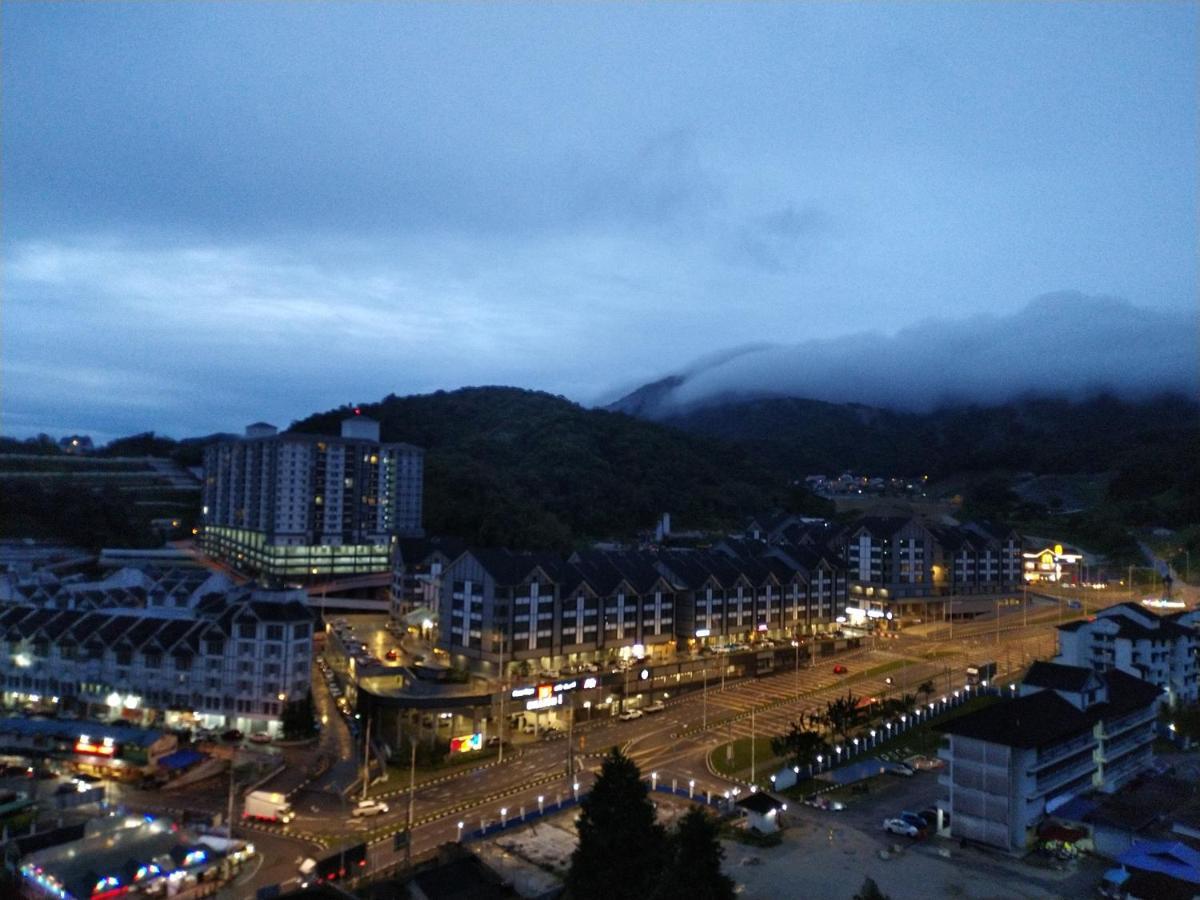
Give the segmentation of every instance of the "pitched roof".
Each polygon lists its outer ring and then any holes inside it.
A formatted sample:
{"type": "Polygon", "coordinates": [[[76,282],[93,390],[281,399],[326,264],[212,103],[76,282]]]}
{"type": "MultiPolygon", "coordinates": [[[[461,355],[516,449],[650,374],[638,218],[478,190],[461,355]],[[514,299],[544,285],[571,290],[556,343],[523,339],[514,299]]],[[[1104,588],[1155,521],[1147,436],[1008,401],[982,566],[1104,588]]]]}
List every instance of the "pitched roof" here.
{"type": "Polygon", "coordinates": [[[785,804],[763,791],[753,792],[737,801],[735,805],[762,815],[774,810],[781,809],[785,804]]]}
{"type": "Polygon", "coordinates": [[[1090,732],[1093,720],[1052,690],[1043,690],[1031,695],[1005,700],[944,723],[933,725],[934,729],[945,733],[1010,747],[1035,748],[1055,743],[1073,735],[1090,732]]]}
{"type": "Polygon", "coordinates": [[[1021,683],[1032,686],[1076,693],[1082,692],[1089,681],[1095,677],[1093,669],[1040,661],[1035,661],[1021,683]]]}

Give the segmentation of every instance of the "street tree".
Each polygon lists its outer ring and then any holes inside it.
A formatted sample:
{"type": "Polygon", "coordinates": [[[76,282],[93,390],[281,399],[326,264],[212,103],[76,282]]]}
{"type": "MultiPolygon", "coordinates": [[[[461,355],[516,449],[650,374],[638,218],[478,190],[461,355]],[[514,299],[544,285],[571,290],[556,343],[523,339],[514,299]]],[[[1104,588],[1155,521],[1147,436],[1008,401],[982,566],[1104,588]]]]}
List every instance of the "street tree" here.
{"type": "Polygon", "coordinates": [[[859,699],[849,691],[846,696],[837,698],[827,702],[825,715],[835,735],[839,735],[844,739],[848,739],[850,730],[858,718],[857,706],[859,699]]]}
{"type": "Polygon", "coordinates": [[[882,892],[874,880],[868,877],[864,881],[858,892],[854,896],[853,900],[890,900],[890,897],[882,892]]]}
{"type": "Polygon", "coordinates": [[[932,695],[936,692],[936,688],[932,680],[926,680],[917,687],[918,693],[922,695],[923,699],[927,702],[932,695]]]}
{"type": "Polygon", "coordinates": [[[315,732],[314,710],[312,694],[310,689],[302,699],[285,702],[281,711],[281,721],[284,738],[291,740],[301,740],[312,736],[315,732]]]}
{"type": "Polygon", "coordinates": [[[735,882],[720,870],[724,853],[718,839],[720,825],[702,808],[694,805],[680,820],[667,845],[667,861],[659,879],[653,900],[673,900],[678,897],[693,900],[734,900],[735,882]]]}
{"type": "Polygon", "coordinates": [[[655,810],[649,798],[649,791],[635,763],[614,747],[605,758],[592,790],[580,803],[581,812],[577,820],[578,843],[566,879],[567,893],[571,900],[642,900],[655,890],[668,854],[665,830],[657,824],[655,810]]]}
{"type": "Polygon", "coordinates": [[[792,723],[790,730],[786,734],[771,738],[771,749],[776,756],[785,758],[790,766],[811,766],[815,763],[817,754],[828,755],[829,745],[818,731],[804,729],[799,723],[792,723]]]}

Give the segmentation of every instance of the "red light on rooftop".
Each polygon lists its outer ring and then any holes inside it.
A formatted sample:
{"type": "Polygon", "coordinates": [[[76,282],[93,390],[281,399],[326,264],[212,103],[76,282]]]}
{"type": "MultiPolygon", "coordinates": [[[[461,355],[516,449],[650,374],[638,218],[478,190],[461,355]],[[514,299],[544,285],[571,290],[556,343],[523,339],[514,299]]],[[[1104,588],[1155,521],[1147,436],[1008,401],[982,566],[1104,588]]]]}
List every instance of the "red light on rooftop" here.
{"type": "Polygon", "coordinates": [[[361,415],[361,408],[359,407],[355,407],[353,411],[355,416],[361,415]]]}

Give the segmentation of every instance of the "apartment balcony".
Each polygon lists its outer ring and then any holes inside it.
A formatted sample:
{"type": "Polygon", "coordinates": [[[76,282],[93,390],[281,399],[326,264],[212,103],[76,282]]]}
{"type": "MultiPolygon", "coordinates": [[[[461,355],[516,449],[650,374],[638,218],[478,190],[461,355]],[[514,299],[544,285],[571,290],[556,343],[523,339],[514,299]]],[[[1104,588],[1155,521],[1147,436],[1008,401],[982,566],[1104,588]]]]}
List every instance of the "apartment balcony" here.
{"type": "Polygon", "coordinates": [[[1071,756],[1086,749],[1095,749],[1096,739],[1091,733],[1086,733],[1070,741],[1053,747],[1046,751],[1040,751],[1036,760],[1028,770],[1029,775],[1035,774],[1071,756]]]}
{"type": "Polygon", "coordinates": [[[1152,730],[1148,729],[1140,734],[1135,732],[1119,741],[1104,744],[1095,752],[1095,759],[1099,762],[1108,764],[1118,761],[1125,756],[1138,749],[1152,744],[1155,736],[1152,730]]]}
{"type": "Polygon", "coordinates": [[[1048,794],[1076,780],[1088,776],[1095,772],[1096,766],[1093,755],[1089,753],[1080,757],[1077,761],[1063,768],[1038,778],[1035,783],[1035,794],[1029,796],[1048,794]]]}
{"type": "Polygon", "coordinates": [[[1108,739],[1116,737],[1134,728],[1145,725],[1154,721],[1156,717],[1156,711],[1153,706],[1149,708],[1132,713],[1114,720],[1101,722],[1101,737],[1108,739]]]}

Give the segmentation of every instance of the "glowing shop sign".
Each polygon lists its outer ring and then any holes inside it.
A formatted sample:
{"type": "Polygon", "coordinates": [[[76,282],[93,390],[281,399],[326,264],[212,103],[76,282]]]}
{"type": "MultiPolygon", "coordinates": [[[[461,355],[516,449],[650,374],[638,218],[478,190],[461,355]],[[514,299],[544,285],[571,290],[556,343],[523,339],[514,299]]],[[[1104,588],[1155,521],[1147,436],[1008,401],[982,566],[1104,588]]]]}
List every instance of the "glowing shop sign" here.
{"type": "Polygon", "coordinates": [[[93,742],[88,735],[81,735],[79,739],[74,746],[75,753],[109,756],[115,755],[115,746],[113,737],[105,737],[101,743],[93,742]]]}
{"type": "Polygon", "coordinates": [[[525,706],[526,710],[532,711],[550,708],[556,706],[562,705],[564,696],[560,693],[556,694],[552,693],[550,695],[526,701],[525,706]]]}
{"type": "Polygon", "coordinates": [[[483,748],[483,733],[474,733],[468,735],[452,738],[450,742],[450,753],[456,753],[467,752],[479,750],[483,748]]]}

